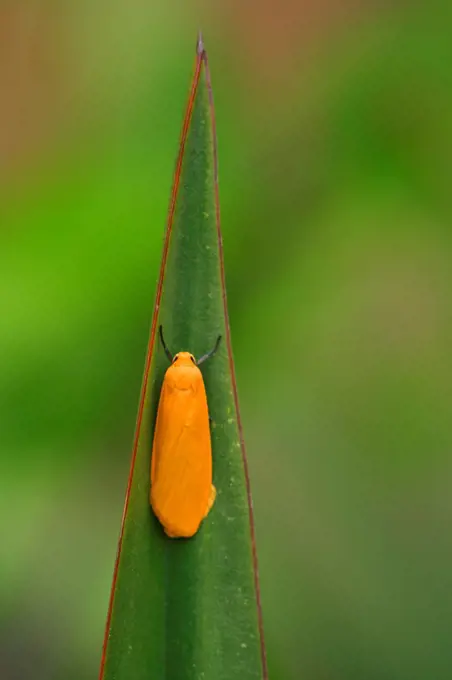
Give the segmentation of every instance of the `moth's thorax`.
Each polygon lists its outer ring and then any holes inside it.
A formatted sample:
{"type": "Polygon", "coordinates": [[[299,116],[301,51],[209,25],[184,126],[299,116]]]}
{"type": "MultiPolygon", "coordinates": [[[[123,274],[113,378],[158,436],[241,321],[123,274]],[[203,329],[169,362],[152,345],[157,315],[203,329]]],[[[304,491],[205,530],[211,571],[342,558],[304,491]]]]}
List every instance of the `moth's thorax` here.
{"type": "Polygon", "coordinates": [[[191,361],[189,353],[182,352],[178,354],[176,361],[166,370],[165,381],[170,389],[185,390],[189,390],[196,391],[196,390],[201,380],[202,383],[202,375],[199,368],[191,361]]]}

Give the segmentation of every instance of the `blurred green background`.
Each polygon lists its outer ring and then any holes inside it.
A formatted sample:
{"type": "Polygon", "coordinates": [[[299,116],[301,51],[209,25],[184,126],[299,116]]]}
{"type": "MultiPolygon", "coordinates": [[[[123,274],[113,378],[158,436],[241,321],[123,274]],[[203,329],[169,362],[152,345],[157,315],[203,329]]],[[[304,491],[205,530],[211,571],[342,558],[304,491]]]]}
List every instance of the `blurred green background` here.
{"type": "Polygon", "coordinates": [[[266,636],[272,680],[439,680],[452,678],[451,622],[452,618],[452,312],[452,15],[447,3],[296,1],[164,3],[147,0],[33,1],[0,2],[0,630],[0,677],[4,680],[88,680],[97,674],[167,208],[182,118],[192,74],[197,27],[202,24],[212,72],[219,138],[220,182],[230,314],[242,411],[252,476],[266,636]]]}

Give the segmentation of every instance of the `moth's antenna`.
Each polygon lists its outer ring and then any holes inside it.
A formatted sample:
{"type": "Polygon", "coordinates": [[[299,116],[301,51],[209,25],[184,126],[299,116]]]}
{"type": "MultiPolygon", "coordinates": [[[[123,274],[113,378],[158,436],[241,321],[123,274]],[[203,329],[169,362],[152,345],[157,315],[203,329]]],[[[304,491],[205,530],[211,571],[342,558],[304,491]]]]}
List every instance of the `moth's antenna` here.
{"type": "Polygon", "coordinates": [[[171,364],[173,360],[173,357],[166,344],[164,340],[163,333],[162,325],[160,325],[159,328],[159,337],[166,355],[170,362],[171,364]]]}
{"type": "Polygon", "coordinates": [[[211,350],[200,358],[197,362],[197,366],[201,364],[214,355],[218,349],[222,337],[223,336],[219,335],[215,344],[215,345],[212,350],[211,350]]]}

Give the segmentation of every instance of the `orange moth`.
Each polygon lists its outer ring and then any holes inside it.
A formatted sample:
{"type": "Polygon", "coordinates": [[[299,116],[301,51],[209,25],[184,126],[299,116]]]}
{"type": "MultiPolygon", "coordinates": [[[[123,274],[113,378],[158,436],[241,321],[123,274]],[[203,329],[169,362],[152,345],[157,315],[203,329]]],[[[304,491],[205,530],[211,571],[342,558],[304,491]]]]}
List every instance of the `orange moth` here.
{"type": "Polygon", "coordinates": [[[213,349],[196,361],[193,355],[188,352],[178,352],[173,358],[164,341],[162,327],[159,326],[159,335],[164,350],[171,363],[165,374],[161,391],[155,428],[151,464],[151,480],[150,503],[166,534],[171,538],[192,537],[198,530],[201,522],[208,514],[215,500],[216,490],[212,483],[212,461],[209,416],[205,387],[199,365],[216,353],[222,336],[219,336],[213,349]]]}

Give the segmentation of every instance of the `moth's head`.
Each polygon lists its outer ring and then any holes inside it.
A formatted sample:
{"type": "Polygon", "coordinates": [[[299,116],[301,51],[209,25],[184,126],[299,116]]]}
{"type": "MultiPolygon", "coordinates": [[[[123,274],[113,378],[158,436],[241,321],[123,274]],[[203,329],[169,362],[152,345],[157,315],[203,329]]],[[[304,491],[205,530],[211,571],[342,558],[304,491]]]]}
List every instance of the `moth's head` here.
{"type": "Polygon", "coordinates": [[[173,356],[172,365],[179,367],[183,367],[192,366],[196,365],[196,361],[194,357],[191,353],[187,352],[179,352],[173,356]]]}

